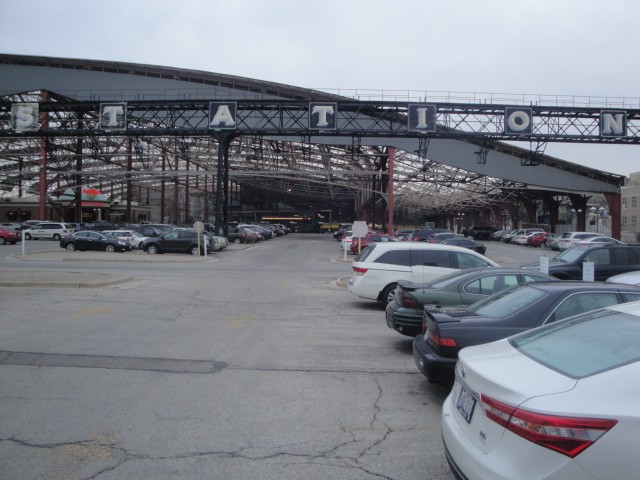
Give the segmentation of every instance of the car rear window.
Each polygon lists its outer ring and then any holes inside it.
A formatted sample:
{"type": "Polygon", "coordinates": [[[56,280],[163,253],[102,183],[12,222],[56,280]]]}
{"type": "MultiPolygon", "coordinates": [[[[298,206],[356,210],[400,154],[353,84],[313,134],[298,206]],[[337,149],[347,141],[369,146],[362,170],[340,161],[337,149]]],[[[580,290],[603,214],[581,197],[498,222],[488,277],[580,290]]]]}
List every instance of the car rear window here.
{"type": "Polygon", "coordinates": [[[569,377],[578,379],[587,377],[634,362],[640,361],[640,317],[628,312],[613,310],[600,310],[526,332],[509,340],[512,346],[533,360],[569,377]]]}
{"type": "Polygon", "coordinates": [[[473,304],[469,308],[470,311],[478,315],[494,318],[504,318],[532,304],[548,294],[544,291],[532,286],[522,286],[505,290],[473,304]]]}
{"type": "Polygon", "coordinates": [[[407,249],[403,249],[401,250],[393,250],[386,252],[374,261],[376,263],[381,263],[394,265],[407,266],[411,266],[411,251],[407,249]]]}
{"type": "Polygon", "coordinates": [[[362,250],[356,257],[353,261],[360,262],[365,261],[368,256],[374,251],[376,244],[371,244],[373,245],[369,245],[363,249],[362,250]]]}

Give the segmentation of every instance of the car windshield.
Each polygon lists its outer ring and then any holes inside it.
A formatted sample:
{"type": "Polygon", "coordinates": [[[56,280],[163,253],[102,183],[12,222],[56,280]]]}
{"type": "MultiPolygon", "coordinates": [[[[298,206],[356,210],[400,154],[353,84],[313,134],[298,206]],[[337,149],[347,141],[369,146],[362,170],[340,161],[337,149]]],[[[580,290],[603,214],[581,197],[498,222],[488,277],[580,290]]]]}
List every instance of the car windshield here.
{"type": "Polygon", "coordinates": [[[471,305],[468,310],[478,315],[493,318],[503,318],[511,315],[536,302],[548,294],[544,291],[529,285],[526,285],[504,290],[485,299],[477,302],[471,305]]]}
{"type": "MultiPolygon", "coordinates": [[[[640,317],[637,313],[640,302],[636,302],[634,309],[612,309],[600,310],[559,322],[512,337],[509,341],[513,347],[532,359],[566,376],[577,379],[593,375],[631,363],[640,361],[640,317]]],[[[630,307],[635,304],[626,304],[630,307]]]]}
{"type": "Polygon", "coordinates": [[[579,246],[573,246],[575,247],[565,250],[552,259],[555,261],[567,262],[569,263],[573,262],[581,257],[585,250],[579,246]]]}

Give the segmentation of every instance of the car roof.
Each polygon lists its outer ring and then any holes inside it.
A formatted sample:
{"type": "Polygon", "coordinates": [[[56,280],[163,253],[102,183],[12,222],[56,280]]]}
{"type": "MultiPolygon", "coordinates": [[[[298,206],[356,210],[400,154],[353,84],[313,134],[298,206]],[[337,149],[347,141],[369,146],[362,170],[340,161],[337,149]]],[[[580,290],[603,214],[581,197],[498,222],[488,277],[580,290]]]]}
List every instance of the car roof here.
{"type": "Polygon", "coordinates": [[[619,290],[636,291],[640,292],[640,286],[614,283],[577,281],[542,282],[533,282],[525,284],[524,286],[534,286],[540,289],[551,292],[558,291],[573,290],[577,291],[584,290],[611,290],[615,291],[619,290]]]}
{"type": "MultiPolygon", "coordinates": [[[[440,243],[415,242],[407,241],[399,241],[395,242],[377,242],[368,244],[365,248],[369,249],[370,253],[361,263],[369,263],[376,259],[385,252],[393,250],[439,250],[461,252],[482,258],[491,263],[497,266],[497,262],[486,257],[471,249],[465,247],[440,243]]],[[[357,257],[353,262],[360,263],[357,257]]]]}

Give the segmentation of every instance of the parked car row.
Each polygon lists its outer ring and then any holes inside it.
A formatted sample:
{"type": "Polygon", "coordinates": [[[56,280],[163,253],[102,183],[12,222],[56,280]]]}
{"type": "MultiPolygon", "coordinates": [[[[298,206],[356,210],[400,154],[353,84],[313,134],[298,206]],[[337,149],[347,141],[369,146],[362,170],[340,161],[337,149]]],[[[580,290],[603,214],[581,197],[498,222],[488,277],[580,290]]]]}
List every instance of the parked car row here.
{"type": "MultiPolygon", "coordinates": [[[[201,255],[207,252],[219,252],[228,246],[230,242],[228,238],[220,235],[214,235],[206,228],[201,231],[199,236],[197,229],[186,227],[176,227],[169,225],[148,223],[137,225],[129,225],[125,228],[113,230],[92,231],[84,230],[63,236],[60,240],[60,246],[70,251],[81,250],[98,250],[110,252],[119,252],[139,249],[148,254],[179,253],[188,253],[192,255],[201,255]]],[[[232,243],[251,243],[283,235],[287,233],[283,226],[253,225],[246,224],[229,227],[232,243]]]]}
{"type": "MultiPolygon", "coordinates": [[[[431,382],[451,388],[442,408],[442,435],[447,459],[456,477],[485,479],[530,477],[554,479],[577,478],[627,478],[640,467],[637,458],[623,453],[640,432],[640,410],[632,400],[640,394],[640,389],[633,380],[640,371],[640,246],[591,241],[575,243],[549,262],[549,274],[540,272],[539,263],[509,269],[492,265],[454,270],[445,275],[435,256],[444,257],[445,243],[386,242],[369,244],[354,261],[348,288],[355,296],[384,302],[387,327],[412,338],[412,351],[417,369],[431,382]],[[593,264],[597,282],[580,281],[584,262],[593,264]],[[396,281],[393,293],[387,288],[396,281]],[[436,277],[424,282],[430,274],[436,277]]],[[[539,232],[540,239],[550,238],[539,232]]]]}
{"type": "MultiPolygon", "coordinates": [[[[69,237],[64,243],[64,248],[74,249],[77,243],[81,249],[102,250],[113,247],[116,251],[120,251],[118,246],[112,242],[97,241],[97,237],[92,236],[91,246],[85,243],[88,237],[84,235],[70,237],[74,233],[85,232],[89,231],[98,232],[108,237],[116,237],[126,242],[131,248],[144,249],[144,245],[153,244],[152,250],[161,251],[160,242],[156,241],[152,242],[146,240],[160,237],[178,228],[172,225],[151,223],[116,225],[112,223],[103,221],[84,224],[48,221],[28,221],[16,228],[6,225],[12,230],[0,229],[0,243],[15,243],[21,239],[23,234],[26,240],[47,239],[58,241],[69,237]]],[[[218,251],[226,247],[229,242],[238,243],[251,243],[261,240],[287,234],[289,229],[282,225],[234,225],[229,227],[229,238],[213,234],[214,227],[210,224],[204,224],[211,227],[204,231],[210,239],[209,251],[218,251]]]]}
{"type": "Polygon", "coordinates": [[[365,237],[359,238],[354,237],[353,232],[349,227],[342,229],[340,234],[334,237],[340,240],[343,249],[353,254],[359,254],[369,243],[378,242],[409,241],[418,241],[432,243],[440,243],[459,246],[473,250],[483,255],[486,253],[486,246],[474,240],[444,229],[414,230],[408,230],[399,232],[394,236],[371,230],[367,233],[365,237]]]}

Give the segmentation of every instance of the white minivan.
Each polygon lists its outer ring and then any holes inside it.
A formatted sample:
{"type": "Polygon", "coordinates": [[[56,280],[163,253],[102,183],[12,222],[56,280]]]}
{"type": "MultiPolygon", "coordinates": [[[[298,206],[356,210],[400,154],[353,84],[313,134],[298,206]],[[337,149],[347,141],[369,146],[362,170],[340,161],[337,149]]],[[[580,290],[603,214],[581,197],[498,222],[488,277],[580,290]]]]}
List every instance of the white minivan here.
{"type": "Polygon", "coordinates": [[[370,244],[356,257],[352,264],[352,275],[348,283],[348,290],[356,297],[388,303],[397,285],[398,280],[408,280],[418,284],[430,281],[456,270],[461,269],[480,267],[495,267],[499,266],[496,262],[467,248],[435,243],[411,242],[387,242],[370,244]]]}
{"type": "Polygon", "coordinates": [[[73,230],[69,228],[67,224],[56,222],[41,222],[24,231],[25,239],[29,240],[34,239],[50,239],[58,241],[66,235],[73,233],[73,230]]]}

